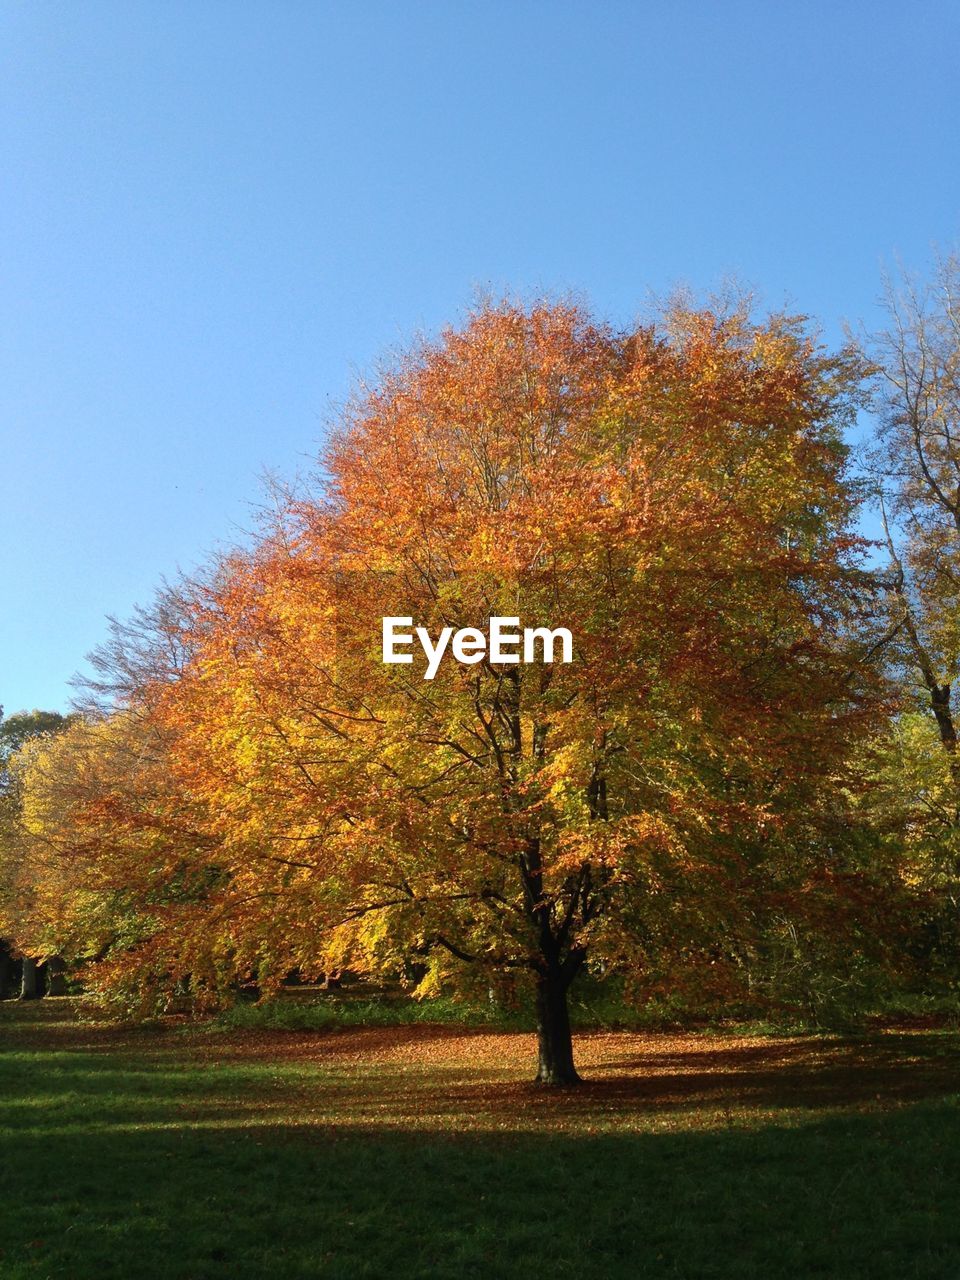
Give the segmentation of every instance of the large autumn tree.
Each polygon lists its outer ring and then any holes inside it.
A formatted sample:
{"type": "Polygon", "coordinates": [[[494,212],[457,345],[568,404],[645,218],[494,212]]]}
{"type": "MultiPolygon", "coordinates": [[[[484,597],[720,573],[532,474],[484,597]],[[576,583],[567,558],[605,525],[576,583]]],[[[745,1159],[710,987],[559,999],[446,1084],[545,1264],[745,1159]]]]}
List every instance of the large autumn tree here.
{"type": "Polygon", "coordinates": [[[421,966],[423,990],[468,968],[515,976],[535,990],[541,1082],[575,1082],[567,993],[585,966],[636,973],[667,951],[689,969],[712,969],[722,984],[758,941],[761,917],[788,921],[792,912],[835,921],[843,857],[842,781],[849,750],[874,707],[849,624],[857,556],[842,434],[859,380],[854,360],[824,353],[798,320],[672,307],[657,325],[617,333],[573,305],[481,305],[463,327],[409,353],[358,394],[336,429],[312,494],[291,501],[252,551],[228,557],[204,581],[192,584],[145,651],[120,642],[102,665],[123,675],[119,713],[162,746],[162,785],[135,802],[115,775],[104,800],[57,801],[65,866],[110,865],[112,877],[151,891],[152,937],[137,944],[171,975],[196,967],[200,951],[276,979],[291,965],[421,966]],[[484,629],[493,615],[572,632],[571,663],[460,663],[448,654],[430,681],[417,646],[410,666],[381,662],[382,618],[409,617],[436,637],[442,627],[484,629]],[[192,890],[160,902],[152,869],[157,860],[192,890]],[[110,844],[111,822],[126,834],[110,844]]]}

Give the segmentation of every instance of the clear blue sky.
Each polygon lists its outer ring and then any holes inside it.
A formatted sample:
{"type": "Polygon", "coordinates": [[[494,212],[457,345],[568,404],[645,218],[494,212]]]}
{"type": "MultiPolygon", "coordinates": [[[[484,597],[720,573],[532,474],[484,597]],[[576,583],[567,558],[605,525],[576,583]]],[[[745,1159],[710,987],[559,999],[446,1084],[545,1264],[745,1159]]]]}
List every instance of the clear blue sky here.
{"type": "Polygon", "coordinates": [[[600,314],[624,322],[677,280],[705,290],[735,272],[775,307],[786,301],[819,317],[834,339],[844,319],[875,321],[881,269],[897,257],[923,270],[934,246],[960,238],[960,4],[891,1],[794,4],[496,0],[297,3],[293,0],[86,0],[74,3],[0,3],[0,329],[0,505],[3,602],[0,618],[0,701],[7,709],[68,706],[70,675],[105,634],[104,616],[148,600],[161,575],[173,575],[249,524],[264,467],[292,477],[316,448],[334,404],[385,349],[458,316],[477,287],[583,292],[600,314]]]}

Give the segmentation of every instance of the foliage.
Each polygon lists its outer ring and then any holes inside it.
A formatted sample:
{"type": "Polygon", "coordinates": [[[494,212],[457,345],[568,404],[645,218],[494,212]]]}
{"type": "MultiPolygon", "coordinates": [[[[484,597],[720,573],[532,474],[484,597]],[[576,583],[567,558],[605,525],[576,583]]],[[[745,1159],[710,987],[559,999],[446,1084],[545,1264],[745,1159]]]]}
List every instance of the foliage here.
{"type": "MultiPolygon", "coordinates": [[[[956,785],[960,783],[952,694],[960,669],[960,537],[960,337],[960,257],[942,258],[931,281],[921,283],[909,278],[887,286],[888,328],[872,337],[870,348],[877,374],[876,401],[881,416],[878,440],[868,459],[885,526],[889,563],[887,587],[890,628],[885,638],[887,660],[902,669],[914,698],[920,695],[935,719],[956,785]]],[[[950,822],[956,826],[957,800],[952,801],[950,822]]]]}
{"type": "MultiPolygon", "coordinates": [[[[0,936],[6,939],[5,945],[16,951],[37,937],[38,914],[36,904],[36,892],[43,878],[35,861],[24,862],[24,844],[20,838],[23,797],[20,766],[37,744],[65,731],[76,718],[55,712],[38,710],[20,712],[5,718],[0,707],[0,936]]],[[[54,955],[56,946],[47,951],[40,947],[41,953],[54,955]]]]}
{"type": "Polygon", "coordinates": [[[41,736],[61,732],[70,722],[71,717],[55,712],[36,710],[16,713],[5,718],[0,708],[0,767],[5,766],[10,756],[20,750],[28,741],[41,736]]]}
{"type": "Polygon", "coordinates": [[[957,923],[960,817],[960,759],[958,755],[955,696],[960,660],[960,487],[960,259],[955,255],[940,258],[930,281],[904,277],[887,285],[888,326],[870,339],[869,348],[877,375],[874,401],[880,417],[878,438],[868,460],[885,531],[889,566],[877,578],[887,623],[874,648],[898,685],[899,706],[865,761],[864,813],[881,839],[885,857],[899,862],[901,882],[912,898],[914,920],[906,950],[916,966],[915,983],[940,996],[956,995],[960,964],[960,930],[957,923]]]}

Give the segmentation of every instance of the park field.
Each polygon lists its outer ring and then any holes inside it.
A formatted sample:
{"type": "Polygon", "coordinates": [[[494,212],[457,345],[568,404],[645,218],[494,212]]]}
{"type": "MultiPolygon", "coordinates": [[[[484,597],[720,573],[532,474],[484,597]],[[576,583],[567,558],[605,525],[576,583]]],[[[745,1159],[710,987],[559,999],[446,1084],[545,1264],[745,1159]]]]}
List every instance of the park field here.
{"type": "Polygon", "coordinates": [[[858,1037],[769,1037],[723,1034],[596,1032],[578,1036],[578,1064],[588,1083],[574,1091],[545,1091],[532,1085],[533,1037],[440,1025],[348,1027],[321,1031],[209,1030],[174,1020],[138,1028],[81,1018],[76,1000],[0,1004],[0,1097],[4,1195],[0,1199],[0,1276],[5,1280],[166,1280],[449,1277],[655,1277],[874,1280],[960,1276],[960,1036],[934,1027],[886,1027],[858,1037]]]}

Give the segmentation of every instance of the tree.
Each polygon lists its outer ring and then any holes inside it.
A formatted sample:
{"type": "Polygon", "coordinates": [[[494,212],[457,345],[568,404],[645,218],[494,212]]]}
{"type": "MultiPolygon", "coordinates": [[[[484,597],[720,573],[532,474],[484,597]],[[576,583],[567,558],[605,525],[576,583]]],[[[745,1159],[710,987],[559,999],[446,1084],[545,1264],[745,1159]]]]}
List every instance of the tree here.
{"type": "MultiPolygon", "coordinates": [[[[16,886],[20,903],[19,936],[33,952],[81,963],[96,961],[87,971],[90,989],[145,1012],[166,1001],[156,978],[170,968],[195,975],[201,989],[219,940],[213,930],[199,931],[189,912],[203,906],[213,840],[190,819],[191,804],[172,778],[162,740],[134,713],[76,719],[61,735],[27,744],[11,762],[21,801],[13,841],[16,886]]],[[[56,962],[51,976],[55,985],[62,975],[56,962]]]]}
{"type": "MultiPolygon", "coordinates": [[[[6,951],[22,949],[24,941],[24,884],[17,858],[17,832],[22,797],[11,766],[17,755],[31,741],[62,732],[70,724],[70,718],[59,713],[39,710],[18,713],[4,719],[0,708],[0,927],[8,937],[0,944],[6,951]]],[[[34,999],[42,994],[42,979],[35,956],[23,953],[21,962],[20,999],[34,999]]],[[[55,982],[56,994],[60,993],[59,984],[55,982]]],[[[4,984],[0,980],[0,996],[4,984]]]]}
{"type": "Polygon", "coordinates": [[[960,945],[956,912],[960,882],[960,779],[956,693],[960,662],[960,259],[955,254],[940,258],[927,282],[904,275],[886,284],[887,326],[867,340],[876,376],[875,400],[880,413],[877,440],[868,455],[869,470],[883,522],[888,558],[887,572],[879,575],[886,593],[886,626],[876,645],[899,688],[899,709],[877,746],[872,808],[877,828],[902,856],[904,881],[918,896],[914,950],[926,953],[928,980],[938,975],[955,984],[960,945]]]}
{"type": "Polygon", "coordinates": [[[31,739],[47,734],[59,733],[70,722],[70,717],[57,712],[38,710],[20,712],[5,718],[0,707],[0,767],[5,768],[8,759],[31,739]]]}
{"type": "Polygon", "coordinates": [[[123,632],[101,656],[102,684],[115,692],[111,715],[78,731],[92,745],[79,772],[70,738],[52,746],[31,782],[33,839],[60,830],[58,904],[92,884],[100,907],[121,890],[142,931],[113,946],[117,964],[154,982],[255,971],[267,991],[292,967],[400,970],[411,955],[426,966],[421,995],[474,969],[531,983],[538,1027],[538,1081],[552,1085],[576,1082],[567,993],[587,965],[633,975],[666,963],[710,977],[716,991],[734,990],[772,920],[831,928],[845,881],[842,784],[852,746],[874,721],[876,701],[848,627],[861,542],[849,532],[853,505],[841,432],[852,411],[860,368],[850,354],[826,355],[796,319],[672,308],[659,326],[619,334],[569,305],[482,305],[462,328],[405,356],[347,408],[314,493],[290,500],[253,549],[231,555],[123,632]],[[443,627],[487,629],[492,617],[571,631],[572,662],[442,661],[429,681],[422,651],[408,665],[384,665],[379,648],[384,616],[409,617],[435,637],[443,627]],[[148,764],[121,771],[110,761],[129,728],[150,745],[148,764]]]}
{"type": "MultiPolygon", "coordinates": [[[[890,656],[905,666],[923,690],[957,789],[960,783],[954,691],[960,662],[960,258],[954,255],[940,260],[929,284],[906,279],[887,288],[888,329],[872,337],[871,348],[879,378],[881,420],[878,444],[870,457],[883,517],[890,562],[891,622],[888,640],[890,656]]],[[[954,824],[960,814],[960,791],[952,804],[954,824]]]]}

